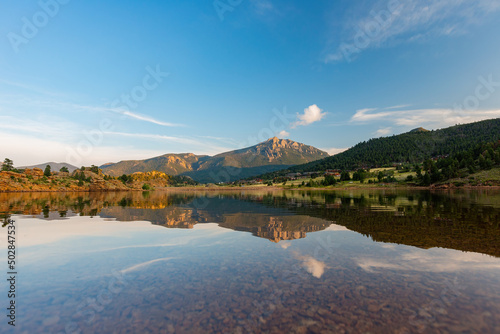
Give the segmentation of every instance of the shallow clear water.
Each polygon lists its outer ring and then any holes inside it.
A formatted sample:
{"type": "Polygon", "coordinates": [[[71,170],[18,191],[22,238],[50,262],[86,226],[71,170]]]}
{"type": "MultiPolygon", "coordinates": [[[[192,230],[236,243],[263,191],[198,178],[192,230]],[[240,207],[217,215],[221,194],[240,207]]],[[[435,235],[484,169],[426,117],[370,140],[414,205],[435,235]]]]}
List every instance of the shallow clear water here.
{"type": "MultiPolygon", "coordinates": [[[[15,220],[18,247],[16,315],[16,332],[23,333],[248,333],[500,333],[500,193],[496,191],[444,193],[374,191],[352,192],[175,192],[87,194],[0,194],[0,213],[15,220]]],[[[7,229],[2,228],[0,246],[7,250],[7,229]]],[[[3,304],[7,305],[7,283],[0,284],[3,304]]],[[[4,314],[0,328],[2,332],[11,332],[4,314]]]]}

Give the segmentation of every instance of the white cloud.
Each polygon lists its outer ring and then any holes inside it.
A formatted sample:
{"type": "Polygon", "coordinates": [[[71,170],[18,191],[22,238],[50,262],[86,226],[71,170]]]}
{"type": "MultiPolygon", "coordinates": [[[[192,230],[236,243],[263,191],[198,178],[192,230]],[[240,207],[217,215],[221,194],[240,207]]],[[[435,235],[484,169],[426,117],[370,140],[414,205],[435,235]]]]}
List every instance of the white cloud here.
{"type": "MultiPolygon", "coordinates": [[[[87,216],[75,216],[63,220],[41,221],[36,219],[21,217],[16,217],[16,221],[19,221],[25,229],[23,236],[19,241],[22,247],[26,248],[36,246],[42,246],[45,248],[51,244],[73,238],[94,236],[109,237],[115,236],[117,229],[124,233],[129,233],[132,235],[148,228],[152,229],[156,228],[150,222],[142,221],[131,222],[107,221],[103,218],[97,217],[91,218],[87,216]]],[[[0,242],[0,246],[7,246],[3,239],[0,242]]]]}
{"type": "Polygon", "coordinates": [[[356,113],[352,116],[351,121],[368,121],[375,120],[386,117],[391,115],[391,112],[385,112],[371,113],[369,112],[377,110],[377,108],[364,108],[366,109],[361,109],[356,111],[356,113]]]}
{"type": "Polygon", "coordinates": [[[60,96],[64,95],[59,92],[51,91],[47,90],[45,87],[43,88],[36,86],[12,81],[3,79],[0,79],[0,84],[3,85],[9,86],[22,89],[22,90],[26,90],[40,94],[52,96],[60,96]]]}
{"type": "Polygon", "coordinates": [[[289,136],[290,134],[290,133],[284,130],[280,131],[277,135],[277,137],[282,138],[282,139],[289,136]]]}
{"type": "Polygon", "coordinates": [[[317,278],[320,278],[324,273],[326,267],[325,263],[317,260],[312,257],[308,256],[305,256],[301,258],[302,264],[306,271],[312,275],[317,278]]]}
{"type": "Polygon", "coordinates": [[[133,113],[129,111],[122,111],[118,110],[111,110],[113,111],[121,113],[126,116],[139,120],[159,125],[164,126],[171,127],[175,127],[182,126],[184,125],[160,121],[146,115],[142,115],[137,113],[133,113]]]}
{"type": "Polygon", "coordinates": [[[155,263],[160,262],[168,261],[175,258],[168,257],[166,258],[161,258],[148,261],[134,265],[133,265],[122,270],[120,272],[123,274],[138,270],[139,269],[143,269],[143,268],[155,263]]]}
{"type": "Polygon", "coordinates": [[[66,142],[62,140],[46,139],[25,135],[1,132],[0,135],[0,150],[2,155],[0,159],[7,157],[14,161],[15,166],[23,166],[43,163],[51,161],[72,163],[78,166],[94,164],[99,165],[110,162],[126,159],[144,159],[149,158],[167,153],[162,151],[142,149],[126,146],[85,146],[85,150],[89,149],[88,154],[80,155],[78,160],[70,153],[76,150],[78,145],[66,142]]]}
{"type": "Polygon", "coordinates": [[[62,140],[67,140],[72,137],[74,133],[78,131],[78,127],[75,123],[53,116],[44,116],[29,118],[21,118],[10,116],[0,116],[0,129],[17,133],[22,132],[29,134],[36,134],[39,136],[46,138],[58,138],[62,140]]]}
{"type": "MultiPolygon", "coordinates": [[[[293,257],[301,262],[302,267],[309,273],[314,276],[314,277],[319,278],[323,275],[326,268],[328,268],[324,262],[317,260],[313,257],[308,255],[302,255],[298,252],[296,251],[292,251],[293,257]]],[[[286,249],[290,246],[286,244],[282,248],[286,249]]]]}
{"type": "Polygon", "coordinates": [[[482,0],[475,1],[461,0],[416,0],[394,1],[380,0],[372,2],[370,7],[366,8],[361,12],[355,14],[359,19],[353,22],[349,21],[343,25],[343,32],[336,31],[333,35],[343,35],[341,42],[333,41],[327,50],[325,58],[326,63],[346,60],[350,61],[352,56],[371,48],[377,48],[404,42],[421,41],[440,36],[447,36],[467,33],[469,26],[482,24],[488,15],[500,9],[500,1],[482,0]]]}
{"type": "Polygon", "coordinates": [[[347,150],[349,148],[324,148],[321,150],[325,151],[331,156],[341,153],[347,150]]]}
{"type": "MultiPolygon", "coordinates": [[[[469,111],[463,110],[458,110],[447,108],[423,109],[399,110],[375,109],[366,109],[358,110],[351,118],[351,123],[356,122],[369,122],[380,121],[402,127],[412,127],[423,126],[433,129],[451,126],[458,124],[463,124],[500,117],[500,109],[494,110],[473,110],[469,111]]],[[[383,132],[389,128],[381,129],[383,132]]]]}
{"type": "MultiPolygon", "coordinates": [[[[216,154],[232,150],[230,148],[224,147],[215,146],[206,141],[202,141],[190,138],[184,137],[180,137],[152,134],[134,133],[118,132],[109,131],[102,133],[106,135],[119,136],[144,139],[161,140],[183,144],[191,145],[196,148],[199,155],[199,150],[204,149],[204,154],[216,154]]],[[[166,153],[172,153],[171,151],[166,153]]]]}
{"type": "Polygon", "coordinates": [[[199,141],[187,138],[171,136],[152,134],[133,133],[119,132],[108,131],[103,133],[106,135],[121,136],[127,137],[140,138],[151,139],[155,139],[171,141],[179,143],[188,144],[192,144],[197,145],[202,143],[199,141]]]}
{"type": "Polygon", "coordinates": [[[301,125],[304,126],[308,125],[321,120],[321,119],[327,114],[315,104],[312,105],[305,109],[303,114],[298,114],[297,112],[297,118],[298,120],[294,123],[292,124],[292,128],[294,128],[301,125]]]}
{"type": "Polygon", "coordinates": [[[400,248],[393,248],[390,257],[382,257],[378,256],[374,257],[368,256],[363,257],[356,260],[358,266],[368,272],[377,272],[378,270],[385,269],[409,271],[438,272],[454,272],[462,270],[485,269],[500,269],[500,265],[496,258],[482,254],[470,252],[464,252],[448,249],[434,248],[427,250],[408,248],[408,250],[403,250],[400,248]]]}
{"type": "Polygon", "coordinates": [[[379,136],[385,136],[391,133],[392,129],[391,127],[386,127],[388,128],[381,128],[376,131],[376,135],[379,136]]]}
{"type": "MultiPolygon", "coordinates": [[[[146,248],[172,247],[177,248],[184,245],[204,245],[214,240],[221,241],[219,236],[231,232],[219,227],[215,224],[197,224],[193,230],[186,231],[181,229],[173,230],[168,230],[158,225],[154,225],[147,221],[131,221],[133,222],[111,220],[107,218],[83,216],[75,216],[58,220],[43,220],[18,216],[14,219],[23,227],[23,237],[19,239],[25,258],[22,264],[29,265],[59,266],[71,262],[75,254],[87,254],[92,257],[91,253],[97,253],[146,248]],[[100,243],[97,247],[87,247],[95,240],[105,238],[112,241],[105,244],[100,243]],[[84,240],[86,241],[73,243],[68,240],[84,240]],[[54,252],[61,256],[54,257],[54,252]]],[[[123,272],[129,272],[159,261],[166,261],[171,258],[162,258],[151,261],[147,261],[139,264],[130,260],[124,267],[123,272]]],[[[6,235],[2,235],[4,229],[0,229],[0,248],[5,249],[7,242],[6,235]]]]}
{"type": "Polygon", "coordinates": [[[150,116],[142,114],[136,112],[132,112],[126,109],[120,108],[112,108],[96,106],[92,106],[73,104],[69,104],[61,103],[60,106],[65,106],[81,111],[107,112],[119,114],[137,120],[168,127],[181,127],[185,125],[161,121],[154,118],[150,116]]]}
{"type": "Polygon", "coordinates": [[[6,95],[0,97],[0,107],[10,110],[13,114],[17,114],[19,110],[27,110],[31,113],[36,112],[39,114],[53,114],[57,112],[64,114],[72,112],[95,113],[111,113],[120,115],[124,118],[132,119],[150,123],[167,127],[182,127],[186,125],[162,121],[148,115],[142,114],[137,112],[133,112],[125,108],[114,108],[102,106],[85,105],[73,103],[68,103],[63,101],[50,99],[32,99],[21,96],[12,96],[6,95]]]}
{"type": "Polygon", "coordinates": [[[286,250],[287,249],[292,245],[291,242],[287,241],[283,241],[278,244],[281,248],[282,248],[286,250]]]}
{"type": "Polygon", "coordinates": [[[107,131],[101,131],[97,129],[86,129],[73,122],[62,119],[58,117],[48,115],[32,119],[9,116],[0,116],[0,161],[7,157],[13,160],[16,166],[37,164],[51,161],[64,162],[80,165],[100,164],[127,159],[145,159],[168,153],[181,153],[177,151],[167,152],[162,150],[142,149],[135,141],[128,144],[119,143],[112,145],[107,141],[117,136],[147,140],[162,141],[170,143],[176,143],[186,146],[183,151],[189,151],[198,154],[205,154],[212,155],[231,150],[230,148],[214,145],[208,140],[186,137],[107,131]],[[84,153],[78,154],[74,152],[80,151],[84,153]]]}
{"type": "Polygon", "coordinates": [[[410,107],[412,105],[406,104],[402,105],[398,105],[385,108],[386,109],[398,109],[410,107]]]}

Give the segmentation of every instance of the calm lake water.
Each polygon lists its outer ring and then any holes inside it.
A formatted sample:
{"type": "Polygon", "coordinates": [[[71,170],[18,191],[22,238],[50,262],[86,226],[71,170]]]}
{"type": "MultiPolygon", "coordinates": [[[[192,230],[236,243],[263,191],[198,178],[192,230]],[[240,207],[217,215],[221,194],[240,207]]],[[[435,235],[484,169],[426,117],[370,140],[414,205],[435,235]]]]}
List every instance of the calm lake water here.
{"type": "MultiPolygon", "coordinates": [[[[16,304],[16,331],[7,325],[8,285],[5,279],[0,284],[2,309],[0,333],[364,333],[500,333],[500,192],[487,190],[441,193],[402,191],[263,191],[256,192],[178,192],[69,194],[63,193],[0,194],[0,215],[15,220],[17,249],[16,304]]],[[[7,226],[1,230],[2,270],[7,277],[7,226]]]]}

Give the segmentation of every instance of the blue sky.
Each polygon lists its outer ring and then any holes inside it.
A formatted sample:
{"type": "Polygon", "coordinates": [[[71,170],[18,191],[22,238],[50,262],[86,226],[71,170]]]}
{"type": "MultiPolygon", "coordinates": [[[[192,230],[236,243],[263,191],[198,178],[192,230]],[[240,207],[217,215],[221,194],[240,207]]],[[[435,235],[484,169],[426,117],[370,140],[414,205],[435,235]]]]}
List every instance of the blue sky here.
{"type": "Polygon", "coordinates": [[[16,2],[0,0],[3,9],[0,15],[0,160],[8,156],[18,165],[60,161],[83,165],[147,158],[167,153],[189,152],[210,155],[255,144],[274,135],[305,143],[334,153],[371,138],[401,133],[420,126],[433,129],[500,116],[500,1],[431,0],[349,1],[232,0],[200,1],[103,1],[49,0],[16,2]]]}

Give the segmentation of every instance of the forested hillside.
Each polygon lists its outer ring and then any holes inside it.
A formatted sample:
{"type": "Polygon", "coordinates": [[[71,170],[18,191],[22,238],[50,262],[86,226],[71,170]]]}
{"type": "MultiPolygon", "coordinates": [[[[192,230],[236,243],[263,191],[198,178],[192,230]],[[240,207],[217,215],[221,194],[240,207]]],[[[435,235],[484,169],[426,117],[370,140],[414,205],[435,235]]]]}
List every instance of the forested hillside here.
{"type": "Polygon", "coordinates": [[[417,173],[417,180],[420,185],[427,186],[442,181],[458,178],[465,178],[479,171],[487,171],[493,168],[500,166],[500,141],[485,143],[476,145],[473,149],[466,150],[456,153],[445,158],[440,159],[435,162],[428,158],[423,164],[423,173],[418,165],[414,166],[417,173]]]}
{"type": "Polygon", "coordinates": [[[494,119],[461,125],[433,131],[413,131],[403,134],[369,140],[358,144],[350,149],[337,155],[309,163],[295,166],[287,169],[261,176],[267,179],[293,172],[308,172],[323,171],[327,169],[354,170],[361,168],[368,168],[379,167],[396,163],[420,163],[429,158],[441,156],[447,156],[473,149],[479,144],[495,142],[500,139],[500,119],[494,119]]]}

